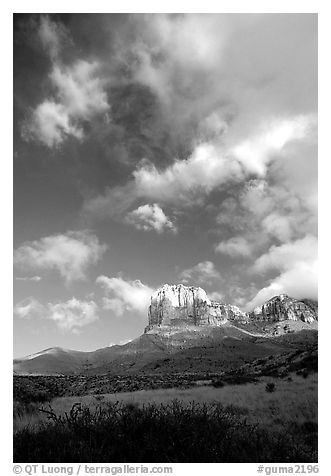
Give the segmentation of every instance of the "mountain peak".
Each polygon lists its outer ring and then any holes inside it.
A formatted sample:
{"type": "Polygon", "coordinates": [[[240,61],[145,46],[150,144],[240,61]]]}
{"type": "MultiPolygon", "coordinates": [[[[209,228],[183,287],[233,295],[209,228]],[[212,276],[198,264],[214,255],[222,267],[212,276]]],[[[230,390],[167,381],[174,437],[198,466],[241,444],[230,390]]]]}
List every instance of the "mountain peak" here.
{"type": "Polygon", "coordinates": [[[236,306],[215,301],[211,301],[203,288],[180,284],[165,284],[155,291],[151,298],[151,302],[148,312],[148,325],[144,332],[156,332],[161,329],[190,326],[220,326],[230,321],[239,321],[244,324],[255,321],[267,321],[300,320],[307,323],[311,323],[317,319],[317,303],[312,305],[306,300],[301,301],[290,297],[284,293],[273,297],[264,304],[256,308],[251,313],[244,313],[236,306]]]}
{"type": "Polygon", "coordinates": [[[295,320],[300,320],[304,322],[311,323],[317,319],[317,303],[312,304],[307,300],[300,300],[290,297],[286,294],[281,294],[271,298],[264,304],[255,308],[249,315],[250,319],[261,321],[272,321],[295,320]]]}
{"type": "Polygon", "coordinates": [[[206,292],[200,287],[188,286],[181,284],[165,284],[154,293],[151,298],[151,303],[148,313],[149,323],[144,332],[148,332],[158,327],[179,326],[194,326],[211,325],[218,326],[230,319],[237,318],[244,318],[245,314],[240,311],[237,307],[228,305],[213,301],[209,299],[206,292]]]}

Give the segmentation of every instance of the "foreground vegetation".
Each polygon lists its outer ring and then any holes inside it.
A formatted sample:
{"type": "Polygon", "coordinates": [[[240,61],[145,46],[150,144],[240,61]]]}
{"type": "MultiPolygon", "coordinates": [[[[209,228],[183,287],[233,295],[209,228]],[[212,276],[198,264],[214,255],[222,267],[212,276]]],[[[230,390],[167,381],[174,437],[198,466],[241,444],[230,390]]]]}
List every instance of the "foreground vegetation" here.
{"type": "Polygon", "coordinates": [[[38,376],[14,377],[14,462],[227,462],[317,462],[317,350],[313,348],[257,360],[236,370],[215,374],[180,374],[117,376],[112,375],[90,376],[38,376]]]}
{"type": "Polygon", "coordinates": [[[317,462],[317,373],[305,376],[293,374],[285,378],[266,377],[258,382],[218,387],[204,385],[187,388],[162,389],[112,394],[54,398],[50,404],[34,402],[26,404],[17,402],[14,411],[14,462],[107,462],[115,461],[122,462],[267,462],[285,461],[292,462],[317,462]]]}
{"type": "Polygon", "coordinates": [[[192,402],[186,405],[176,399],[168,404],[148,404],[141,407],[135,404],[118,402],[96,407],[93,411],[78,404],[74,405],[69,413],[63,415],[55,413],[52,408],[44,409],[48,417],[47,422],[42,423],[37,432],[27,428],[16,433],[14,437],[14,462],[185,462],[317,462],[317,429],[314,423],[301,425],[296,423],[274,431],[248,422],[247,417],[248,410],[230,406],[225,407],[219,403],[207,404],[192,402]]]}

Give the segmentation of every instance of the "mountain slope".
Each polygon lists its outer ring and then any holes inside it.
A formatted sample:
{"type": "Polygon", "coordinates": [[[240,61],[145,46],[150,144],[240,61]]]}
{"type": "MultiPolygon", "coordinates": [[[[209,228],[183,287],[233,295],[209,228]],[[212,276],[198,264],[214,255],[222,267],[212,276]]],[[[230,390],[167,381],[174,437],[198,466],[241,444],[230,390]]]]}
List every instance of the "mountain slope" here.
{"type": "Polygon", "coordinates": [[[145,334],[124,345],[117,345],[90,352],[84,352],[74,351],[58,348],[49,349],[24,358],[14,360],[14,373],[18,375],[32,374],[39,375],[101,374],[105,373],[122,374],[153,371],[157,368],[158,372],[189,371],[216,371],[224,369],[235,368],[254,359],[283,352],[290,348],[300,348],[314,334],[313,330],[306,330],[304,334],[298,332],[273,338],[266,332],[251,332],[231,324],[225,324],[220,327],[208,327],[198,328],[194,326],[173,328],[145,334]]]}
{"type": "Polygon", "coordinates": [[[90,352],[73,351],[56,347],[19,359],[14,360],[14,373],[19,375],[30,374],[39,375],[98,374],[106,373],[121,374],[150,371],[156,368],[180,372],[219,370],[223,368],[234,368],[255,358],[281,352],[290,347],[305,345],[305,340],[311,331],[317,329],[317,303],[310,300],[296,300],[284,294],[274,297],[248,315],[235,306],[211,301],[203,289],[190,286],[166,284],[153,294],[148,312],[148,324],[143,335],[124,345],[117,345],[90,352]]]}

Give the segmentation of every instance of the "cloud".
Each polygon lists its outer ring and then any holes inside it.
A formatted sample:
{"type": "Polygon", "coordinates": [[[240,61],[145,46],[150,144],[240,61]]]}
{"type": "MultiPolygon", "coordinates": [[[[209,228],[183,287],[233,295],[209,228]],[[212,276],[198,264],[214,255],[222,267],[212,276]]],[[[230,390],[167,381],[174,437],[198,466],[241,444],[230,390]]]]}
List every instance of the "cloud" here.
{"type": "Polygon", "coordinates": [[[251,257],[261,254],[261,250],[269,248],[276,243],[285,243],[301,239],[307,236],[315,236],[317,232],[317,216],[303,197],[292,190],[287,188],[283,183],[279,183],[271,177],[270,183],[265,179],[254,179],[242,184],[236,189],[236,194],[222,201],[218,208],[218,213],[215,218],[216,224],[216,233],[223,234],[225,229],[227,234],[233,234],[229,242],[223,240],[220,245],[215,248],[221,252],[233,251],[233,243],[239,248],[241,243],[243,255],[251,257]]]}
{"type": "MultiPolygon", "coordinates": [[[[248,146],[247,137],[254,137],[257,130],[261,130],[261,124],[272,124],[274,119],[296,117],[311,111],[317,105],[317,15],[292,15],[252,14],[248,15],[208,14],[190,14],[174,15],[160,14],[155,15],[131,15],[125,27],[117,33],[116,59],[130,71],[133,80],[147,86],[158,98],[175,134],[179,132],[186,140],[188,129],[193,128],[189,137],[200,140],[199,134],[210,136],[211,124],[205,132],[202,124],[210,122],[224,124],[217,130],[226,130],[233,147],[240,144],[248,146]]],[[[255,144],[260,150],[264,149],[263,141],[258,140],[255,144]]],[[[251,154],[253,169],[260,169],[254,163],[255,159],[251,154]]],[[[274,138],[270,137],[266,141],[272,144],[274,138]]],[[[286,126],[282,129],[286,136],[286,126]]],[[[245,163],[250,162],[246,156],[245,163]]]]}
{"type": "MultiPolygon", "coordinates": [[[[113,126],[126,132],[119,134],[120,147],[125,143],[125,160],[118,154],[108,154],[112,161],[119,155],[125,168],[110,169],[108,187],[95,190],[95,195],[85,201],[83,211],[90,218],[109,218],[151,229],[156,226],[157,220],[151,208],[157,205],[169,221],[179,215],[188,221],[206,207],[208,213],[203,219],[203,231],[217,233],[218,238],[214,240],[218,252],[247,258],[240,268],[240,259],[232,269],[234,282],[241,273],[238,284],[247,289],[249,261],[257,256],[272,254],[272,246],[295,242],[316,234],[317,178],[317,15],[287,14],[268,15],[182,14],[178,15],[127,15],[119,23],[108,16],[104,21],[112,41],[103,41],[104,49],[99,47],[105,31],[100,28],[96,49],[89,41],[90,58],[64,62],[63,45],[69,35],[46,17],[39,34],[52,62],[48,81],[51,91],[34,110],[30,124],[33,136],[51,148],[60,145],[70,136],[82,141],[90,122],[110,111],[106,89],[112,85],[112,132],[106,131],[102,137],[107,144],[114,141],[113,126]],[[116,113],[116,109],[124,111],[123,115],[116,113]],[[112,76],[116,70],[117,83],[112,76]]],[[[268,281],[272,272],[281,276],[298,266],[296,261],[290,269],[266,267],[263,276],[268,281]]],[[[118,314],[122,313],[123,301],[113,294],[108,298],[118,314]]],[[[257,286],[255,295],[260,287],[261,267],[252,286],[257,286]]],[[[107,183],[104,176],[98,185],[107,183]]]]}
{"type": "Polygon", "coordinates": [[[203,197],[219,186],[230,181],[237,180],[242,177],[242,172],[240,167],[237,162],[228,158],[222,149],[215,144],[209,143],[202,143],[197,146],[190,157],[186,160],[180,160],[176,161],[170,166],[163,171],[157,170],[155,166],[147,163],[142,165],[139,169],[133,172],[138,197],[139,196],[157,199],[163,202],[176,204],[180,206],[182,204],[188,204],[201,196],[203,197]]]}
{"type": "Polygon", "coordinates": [[[212,301],[222,302],[224,298],[224,295],[222,293],[215,291],[213,292],[209,292],[208,295],[209,299],[212,301]]]}
{"type": "Polygon", "coordinates": [[[297,140],[304,139],[309,133],[311,123],[316,122],[314,117],[300,115],[291,118],[279,119],[274,119],[263,124],[262,128],[254,135],[234,146],[231,152],[234,156],[244,167],[246,171],[261,177],[265,176],[266,172],[266,168],[272,158],[280,154],[286,145],[292,141],[297,140]]]}
{"type": "Polygon", "coordinates": [[[54,321],[59,329],[63,331],[70,331],[77,332],[78,329],[87,325],[95,321],[99,318],[97,314],[98,308],[97,304],[93,301],[82,301],[75,298],[74,297],[65,302],[51,303],[44,305],[34,298],[30,297],[16,304],[14,308],[14,315],[20,318],[41,318],[54,321]]]}
{"type": "Polygon", "coordinates": [[[83,137],[83,130],[72,123],[68,109],[64,106],[51,100],[45,100],[42,104],[38,105],[33,112],[29,122],[24,125],[23,134],[25,138],[31,137],[38,141],[39,141],[51,148],[60,144],[64,141],[65,137],[70,135],[80,139],[83,137]]]}
{"type": "Polygon", "coordinates": [[[305,298],[318,299],[318,276],[317,253],[317,238],[312,236],[306,236],[305,238],[291,242],[278,246],[271,247],[267,253],[259,257],[251,269],[255,272],[262,273],[272,270],[280,272],[276,277],[270,280],[269,285],[261,289],[252,300],[247,303],[246,308],[250,310],[274,296],[278,294],[284,293],[296,298],[305,298]]]}
{"type": "Polygon", "coordinates": [[[262,226],[265,230],[269,234],[276,237],[280,242],[285,242],[291,239],[293,235],[293,233],[291,221],[291,217],[279,214],[275,212],[276,213],[271,213],[264,218],[262,222],[262,226]]]}
{"type": "MultiPolygon", "coordinates": [[[[134,52],[138,59],[138,63],[134,72],[136,79],[152,88],[164,102],[169,103],[177,92],[175,85],[176,72],[180,76],[184,69],[189,75],[181,80],[188,88],[192,87],[194,73],[203,70],[204,74],[215,70],[215,64],[220,61],[224,39],[223,31],[227,28],[221,16],[211,15],[192,15],[183,16],[157,15],[136,17],[135,19],[140,33],[139,40],[134,46],[134,52]],[[158,55],[163,57],[161,61],[154,61],[158,55]],[[216,31],[218,28],[218,35],[215,35],[216,31]]],[[[180,89],[181,84],[177,84],[177,88],[180,89]]]]}
{"type": "Polygon", "coordinates": [[[240,204],[247,214],[247,210],[252,213],[258,217],[264,216],[272,210],[275,204],[274,200],[275,198],[271,192],[270,186],[266,180],[262,179],[254,179],[249,181],[245,184],[243,189],[239,198],[240,204]]]}
{"type": "Polygon", "coordinates": [[[179,208],[203,202],[204,198],[212,191],[223,184],[227,186],[242,177],[242,170],[238,163],[226,157],[219,148],[212,144],[200,144],[195,149],[190,157],[185,160],[178,160],[163,170],[158,170],[153,163],[145,161],[133,172],[133,179],[123,186],[119,186],[107,189],[105,193],[87,200],[84,205],[84,213],[101,218],[112,214],[123,213],[127,207],[131,206],[135,201],[145,199],[153,200],[179,208]]]}
{"type": "Polygon", "coordinates": [[[73,297],[73,298],[67,301],[54,304],[48,304],[48,314],[47,318],[54,321],[61,330],[66,331],[72,331],[76,332],[79,328],[83,327],[99,319],[97,312],[98,308],[97,304],[93,301],[81,301],[73,297]]]}
{"type": "Polygon", "coordinates": [[[175,226],[172,222],[164,213],[162,209],[155,203],[152,205],[147,204],[141,206],[129,213],[127,215],[125,219],[126,222],[133,225],[137,229],[145,231],[149,231],[153,230],[159,233],[169,230],[176,234],[176,230],[177,231],[175,226]]]}
{"type": "Polygon", "coordinates": [[[126,311],[131,312],[136,312],[143,315],[147,315],[148,308],[151,296],[155,290],[147,285],[143,284],[140,280],[126,280],[120,277],[114,277],[110,278],[105,276],[99,276],[96,281],[99,284],[103,287],[107,295],[103,300],[103,308],[111,310],[118,316],[123,315],[126,311]]]}
{"type": "Polygon", "coordinates": [[[267,166],[273,158],[278,158],[275,154],[280,152],[286,144],[292,141],[305,138],[310,132],[309,123],[316,120],[308,115],[285,119],[273,119],[272,123],[264,124],[262,131],[257,136],[249,137],[234,147],[227,143],[226,137],[221,142],[218,137],[214,140],[196,145],[189,159],[176,161],[163,171],[158,171],[154,165],[146,163],[133,172],[137,196],[155,198],[167,203],[189,202],[202,196],[208,195],[211,191],[232,183],[244,180],[251,174],[262,177],[266,175],[267,166]]]}
{"type": "Polygon", "coordinates": [[[39,301],[32,297],[30,297],[21,301],[14,306],[14,315],[20,318],[28,318],[41,317],[45,314],[45,309],[43,305],[39,301]]]}
{"type": "Polygon", "coordinates": [[[297,299],[308,298],[316,300],[318,299],[318,276],[317,261],[310,263],[297,263],[290,269],[283,272],[268,285],[260,290],[253,299],[246,304],[246,309],[251,310],[258,306],[262,305],[266,301],[276,295],[283,294],[288,294],[289,296],[297,299]]]}
{"type": "Polygon", "coordinates": [[[265,272],[271,269],[287,270],[292,268],[297,262],[311,262],[317,260],[317,238],[313,236],[306,236],[305,238],[297,240],[293,242],[286,243],[279,246],[272,246],[267,253],[259,257],[253,265],[253,270],[257,272],[265,272]]]}
{"type": "MultiPolygon", "coordinates": [[[[146,159],[144,153],[134,159],[135,168],[122,186],[109,187],[84,203],[84,214],[101,219],[125,214],[134,207],[143,206],[146,202],[157,203],[160,207],[169,206],[176,210],[191,206],[201,206],[220,192],[227,193],[255,178],[265,182],[266,191],[275,184],[291,189],[291,183],[295,183],[295,194],[310,187],[310,177],[316,166],[316,135],[317,77],[316,73],[317,41],[317,17],[313,15],[252,15],[200,14],[163,15],[131,15],[128,22],[116,34],[116,60],[130,72],[132,80],[146,86],[158,99],[157,103],[170,146],[164,161],[157,152],[146,159]],[[283,166],[287,174],[280,174],[283,166]]],[[[285,224],[286,213],[277,212],[278,198],[272,195],[269,199],[280,223],[276,231],[271,218],[266,220],[263,232],[278,239],[295,238],[296,223],[285,224]]],[[[316,198],[314,190],[310,190],[311,202],[316,198]]],[[[262,203],[257,212],[262,214],[262,203]]]]}
{"type": "Polygon", "coordinates": [[[97,76],[99,65],[97,62],[89,62],[82,60],[78,60],[72,65],[67,67],[55,65],[50,75],[50,81],[57,91],[57,95],[69,114],[73,119],[78,118],[87,120],[99,113],[106,112],[109,107],[106,93],[103,89],[103,81],[97,76]]]}
{"type": "Polygon", "coordinates": [[[48,16],[41,16],[40,21],[40,26],[38,32],[39,37],[42,44],[45,50],[49,55],[52,60],[55,60],[59,55],[61,51],[63,44],[69,40],[68,33],[64,27],[62,23],[58,23],[51,21],[48,16]]]}
{"type": "Polygon", "coordinates": [[[237,236],[221,242],[215,247],[215,252],[225,254],[231,257],[249,257],[252,252],[252,246],[244,237],[237,236]]]}
{"type": "Polygon", "coordinates": [[[210,261],[205,261],[199,263],[191,268],[186,269],[181,272],[179,278],[186,284],[198,283],[199,284],[209,284],[216,280],[219,280],[221,277],[220,273],[216,269],[214,263],[210,261]]]}
{"type": "Polygon", "coordinates": [[[98,238],[90,232],[86,231],[69,231],[65,234],[52,235],[33,241],[24,243],[14,251],[14,264],[19,268],[35,270],[55,270],[68,282],[75,280],[85,279],[87,268],[97,262],[105,251],[107,247],[99,243],[98,238]]]}
{"type": "Polygon", "coordinates": [[[99,77],[100,65],[97,61],[91,62],[83,60],[77,60],[68,66],[61,62],[59,56],[64,35],[62,25],[53,22],[47,17],[41,17],[39,36],[52,61],[52,68],[48,79],[54,95],[46,99],[33,110],[30,116],[25,122],[22,129],[22,134],[25,139],[33,139],[51,148],[60,145],[69,135],[81,140],[84,136],[83,121],[89,121],[94,117],[108,111],[109,107],[106,93],[104,89],[105,81],[99,77]]]}
{"type": "Polygon", "coordinates": [[[38,276],[28,276],[26,277],[15,277],[15,280],[22,281],[27,281],[38,282],[42,280],[42,277],[38,276]]]}
{"type": "MultiPolygon", "coordinates": [[[[191,154],[187,159],[177,160],[164,169],[159,169],[151,161],[143,160],[132,173],[132,178],[125,185],[107,189],[105,193],[87,200],[84,205],[84,213],[101,218],[118,213],[122,213],[135,202],[144,199],[152,200],[178,208],[203,204],[213,191],[228,190],[235,185],[248,183],[252,176],[265,178],[268,172],[268,167],[284,153],[286,145],[290,144],[294,141],[309,140],[312,133],[310,126],[316,119],[312,116],[308,115],[284,119],[273,119],[270,125],[267,120],[263,127],[258,124],[257,129],[262,128],[262,132],[256,133],[234,146],[231,141],[222,136],[213,137],[209,142],[201,142],[196,144],[191,154]]],[[[263,186],[268,187],[266,179],[263,186]]],[[[263,194],[262,186],[259,194],[263,194]]]]}

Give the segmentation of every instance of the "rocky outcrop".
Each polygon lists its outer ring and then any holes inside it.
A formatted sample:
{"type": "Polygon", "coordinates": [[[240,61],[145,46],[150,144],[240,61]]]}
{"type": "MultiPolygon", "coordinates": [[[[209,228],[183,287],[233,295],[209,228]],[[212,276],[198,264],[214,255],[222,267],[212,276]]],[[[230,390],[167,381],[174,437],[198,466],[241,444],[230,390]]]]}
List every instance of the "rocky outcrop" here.
{"type": "Polygon", "coordinates": [[[291,298],[287,294],[282,294],[272,298],[263,305],[255,308],[253,312],[249,313],[249,317],[251,320],[266,321],[276,321],[293,320],[297,321],[300,320],[307,323],[310,323],[317,320],[317,303],[313,301],[303,300],[302,301],[291,298]]]}
{"type": "Polygon", "coordinates": [[[316,317],[316,321],[318,318],[318,302],[310,299],[302,299],[301,301],[305,304],[310,308],[312,309],[316,317]]]}
{"type": "Polygon", "coordinates": [[[230,319],[245,319],[246,315],[240,311],[238,307],[212,301],[208,297],[205,291],[199,287],[185,286],[181,284],[177,285],[171,285],[165,284],[152,295],[148,315],[149,323],[145,331],[146,332],[156,327],[175,326],[189,325],[198,326],[211,325],[218,326],[230,319]]]}
{"type": "Polygon", "coordinates": [[[210,300],[203,288],[190,286],[165,284],[152,295],[148,315],[148,325],[144,332],[154,331],[160,328],[166,328],[188,326],[219,326],[229,321],[235,321],[244,324],[260,321],[268,323],[292,320],[297,321],[302,321],[309,324],[317,320],[317,302],[305,299],[300,301],[283,294],[274,297],[261,306],[256,308],[251,313],[244,313],[238,307],[210,300]]]}

